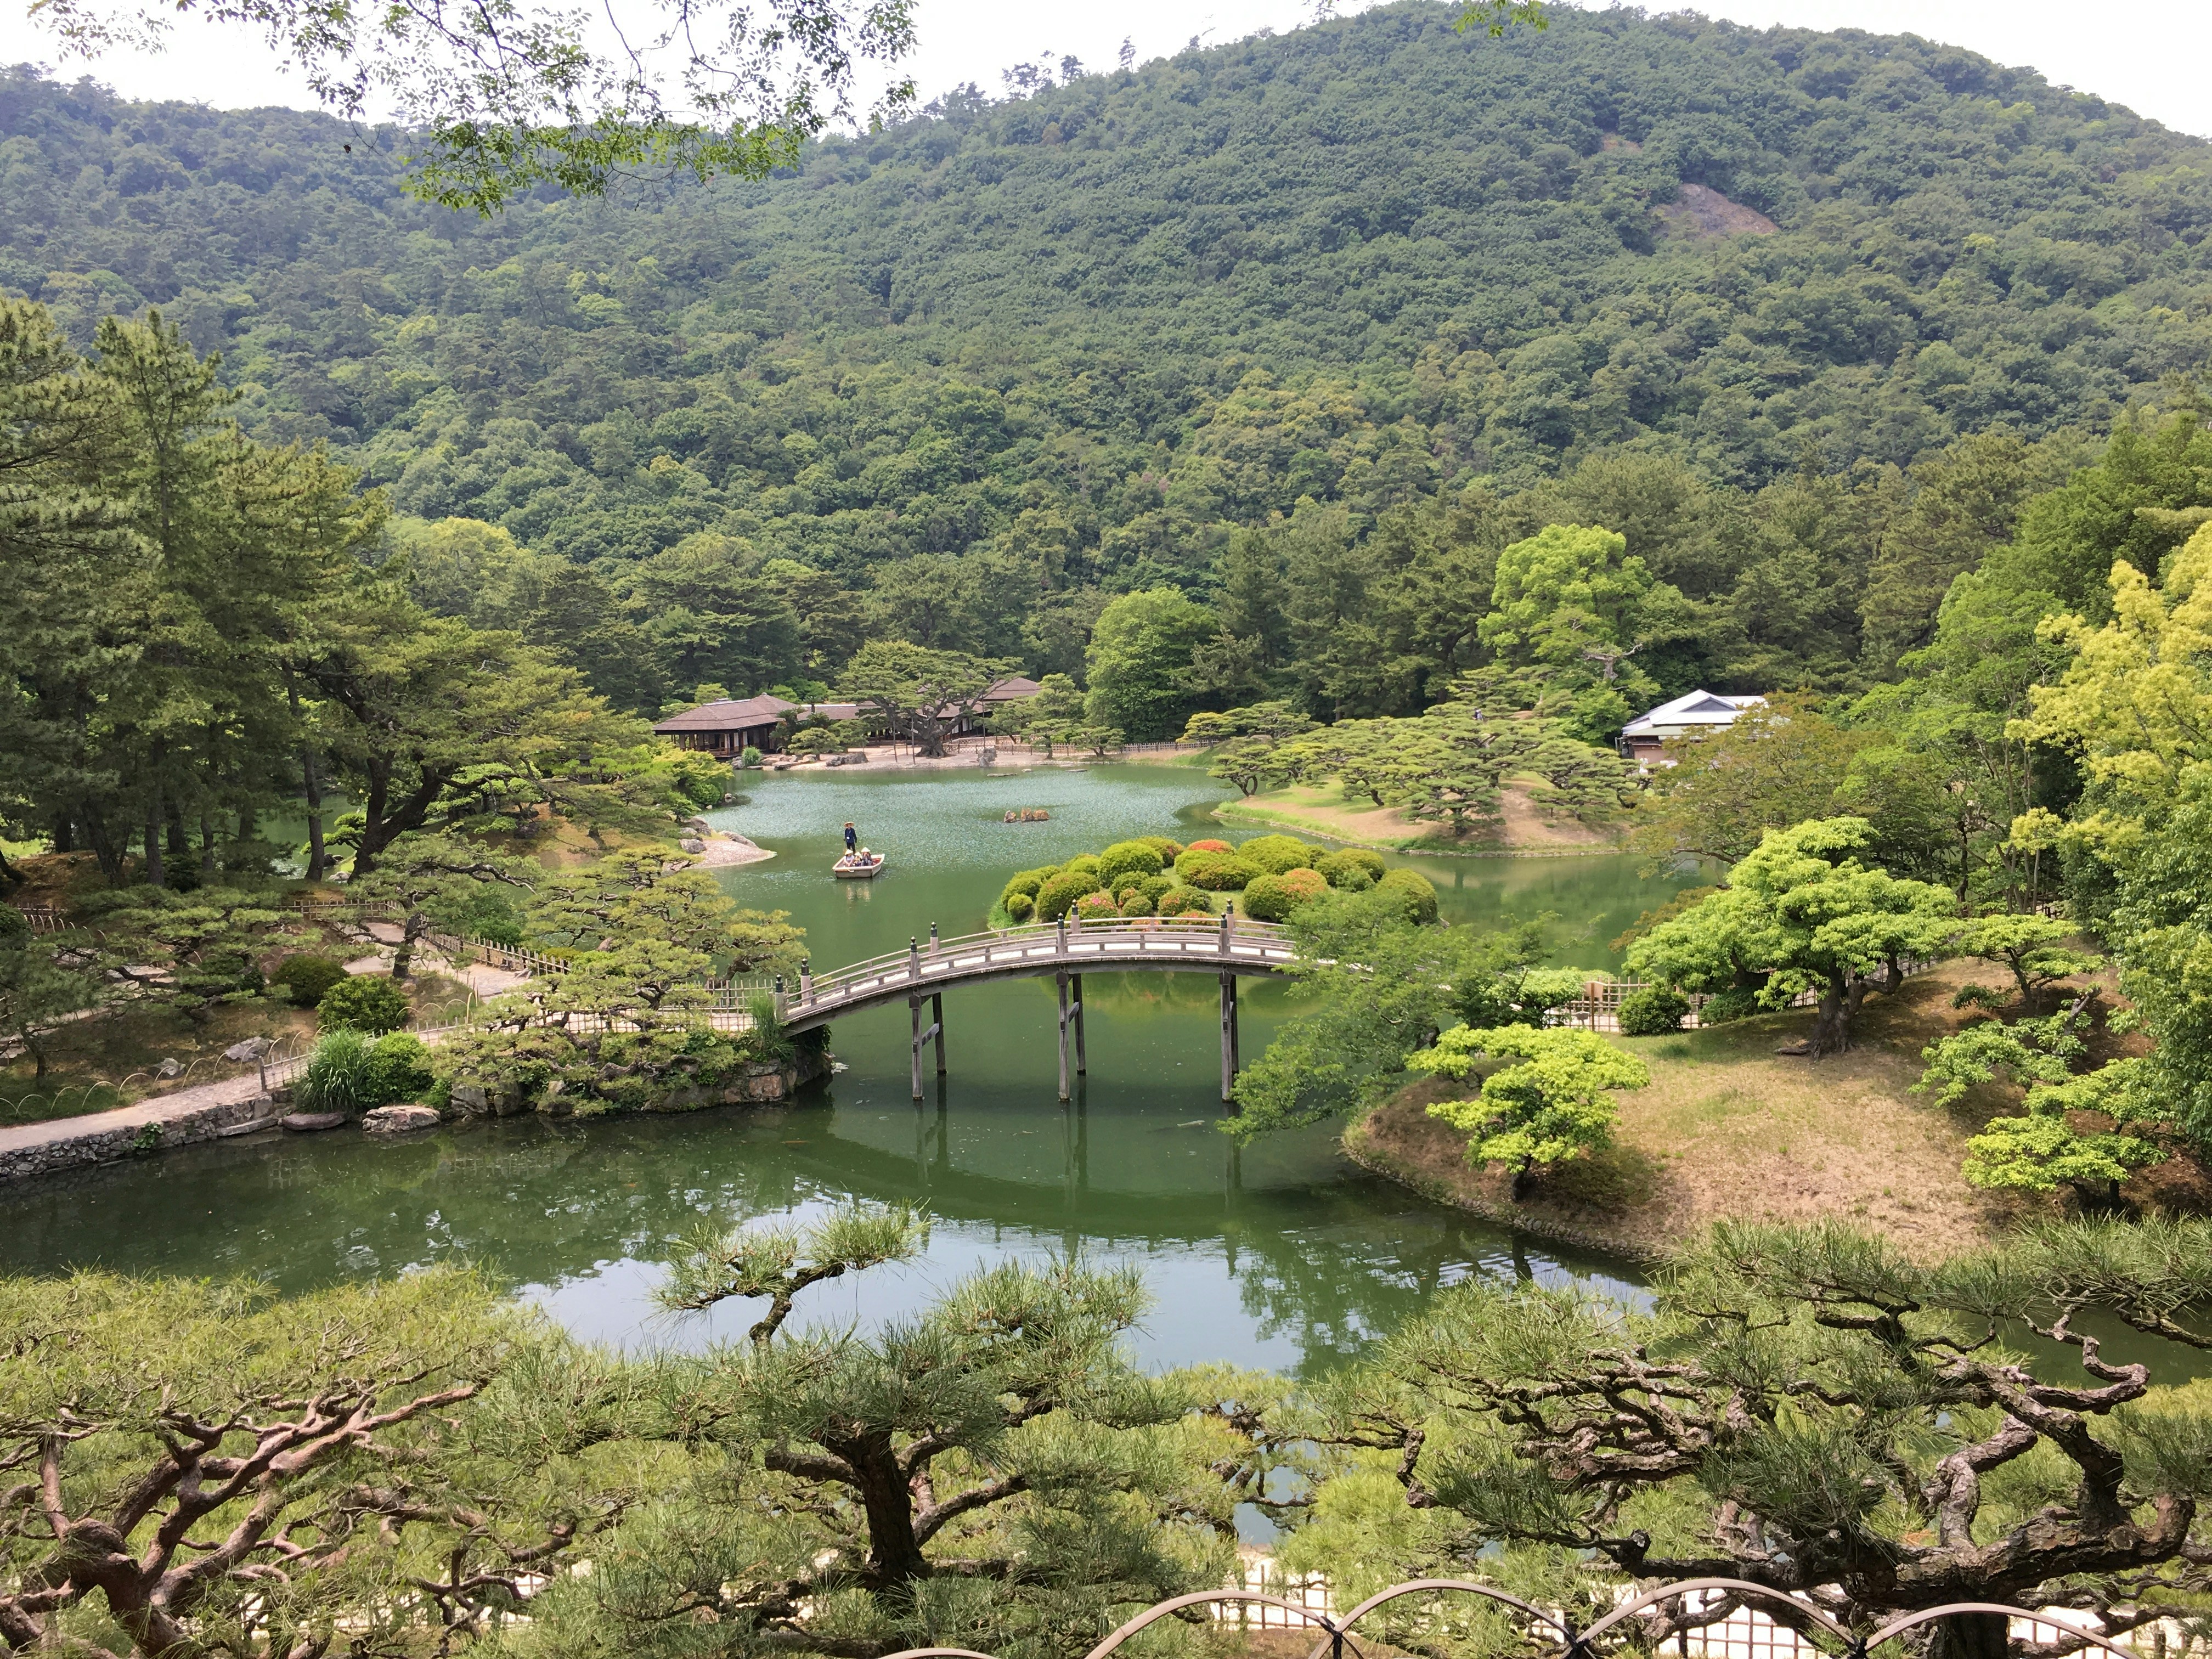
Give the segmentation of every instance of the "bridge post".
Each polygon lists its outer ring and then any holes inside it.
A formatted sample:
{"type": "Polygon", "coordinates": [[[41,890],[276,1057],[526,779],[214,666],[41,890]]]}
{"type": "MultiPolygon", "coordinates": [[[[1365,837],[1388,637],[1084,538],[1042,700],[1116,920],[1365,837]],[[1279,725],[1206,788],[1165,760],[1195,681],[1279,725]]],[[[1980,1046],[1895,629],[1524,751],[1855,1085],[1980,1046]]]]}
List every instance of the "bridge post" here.
{"type": "Polygon", "coordinates": [[[1066,918],[1064,915],[1056,920],[1055,926],[1056,930],[1055,950],[1056,955],[1064,957],[1067,954],[1068,940],[1066,918]]]}
{"type": "Polygon", "coordinates": [[[933,994],[931,1000],[933,1024],[935,1042],[935,1067],[937,1075],[943,1078],[947,1071],[941,994],[933,994]]]}
{"type": "Polygon", "coordinates": [[[928,954],[933,958],[939,951],[939,934],[938,924],[933,921],[930,924],[928,954]]]}
{"type": "Polygon", "coordinates": [[[909,998],[911,1031],[911,1097],[918,1102],[923,1099],[921,1060],[922,1041],[921,1024],[921,999],[917,995],[909,998]]]}
{"type": "Polygon", "coordinates": [[[1058,1014],[1059,1100],[1064,1103],[1070,1099],[1068,1054],[1068,1030],[1070,1007],[1069,975],[1063,969],[1055,975],[1058,997],[1058,1014]]]}
{"type": "Polygon", "coordinates": [[[1231,955],[1231,942],[1234,910],[1224,910],[1220,921],[1218,941],[1219,954],[1225,958],[1231,955]]]}
{"type": "Polygon", "coordinates": [[[787,1012],[784,977],[779,974],[774,979],[774,1005],[779,1025],[787,1018],[787,1012]]]}
{"type": "Polygon", "coordinates": [[[1231,1103],[1233,1085],[1237,1066],[1237,1030],[1236,975],[1224,969],[1219,975],[1220,1055],[1221,1059],[1221,1099],[1225,1103],[1231,1103]]]}
{"type": "Polygon", "coordinates": [[[813,1000],[810,959],[803,957],[799,969],[800,999],[802,1006],[811,1006],[813,1000]]]}
{"type": "Polygon", "coordinates": [[[1073,999],[1073,1008],[1075,1042],[1076,1072],[1079,1076],[1087,1075],[1087,1058],[1084,1012],[1083,981],[1080,975],[1072,975],[1072,986],[1073,999]]]}
{"type": "Polygon", "coordinates": [[[920,977],[921,957],[917,939],[910,935],[909,947],[908,979],[915,980],[920,977]]]}

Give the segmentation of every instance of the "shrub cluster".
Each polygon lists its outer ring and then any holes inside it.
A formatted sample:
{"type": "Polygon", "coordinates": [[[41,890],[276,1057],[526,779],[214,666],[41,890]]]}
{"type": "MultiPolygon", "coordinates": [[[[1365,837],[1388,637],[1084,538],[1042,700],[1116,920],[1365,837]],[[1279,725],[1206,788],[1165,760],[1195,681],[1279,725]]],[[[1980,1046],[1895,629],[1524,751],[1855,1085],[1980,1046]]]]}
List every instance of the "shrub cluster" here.
{"type": "MultiPolygon", "coordinates": [[[[1331,852],[1285,834],[1259,836],[1238,847],[1209,837],[1182,845],[1164,836],[1137,837],[1112,844],[1098,854],[1018,872],[1006,881],[996,911],[1007,923],[1212,915],[1218,908],[1214,894],[1242,893],[1238,908],[1255,920],[1279,921],[1331,888],[1364,891],[1391,877],[1379,854],[1359,848],[1331,852]]],[[[1433,921],[1437,913],[1434,888],[1417,873],[1404,872],[1393,885],[1413,921],[1433,921]]]]}
{"type": "Polygon", "coordinates": [[[1435,887],[1425,876],[1408,869],[1389,870],[1374,883],[1375,890],[1399,895],[1409,921],[1419,925],[1432,924],[1438,919],[1439,905],[1435,887]]]}
{"type": "Polygon", "coordinates": [[[1081,854],[1060,865],[1042,866],[1016,873],[1003,886],[997,908],[1009,922],[1055,922],[1067,916],[1078,921],[1210,913],[1212,906],[1201,895],[1191,899],[1170,870],[1186,848],[1166,836],[1144,836],[1117,842],[1097,854],[1081,854]]]}
{"type": "Polygon", "coordinates": [[[1621,1034],[1638,1036],[1668,1035],[1680,1031],[1682,1019],[1691,1012],[1688,997],[1669,987],[1654,986],[1624,998],[1618,1011],[1621,1034]]]}
{"type": "Polygon", "coordinates": [[[380,974],[349,975],[325,991],[318,1004],[319,1024],[325,1031],[349,1030],[376,1035],[398,1030],[411,1018],[411,1007],[404,991],[392,978],[380,974]]]}
{"type": "Polygon", "coordinates": [[[1318,871],[1308,866],[1296,866],[1277,874],[1263,874],[1254,878],[1244,890],[1241,906],[1245,915],[1257,921],[1279,922],[1287,920],[1292,911],[1328,890],[1328,883],[1318,871]]]}
{"type": "Polygon", "coordinates": [[[327,992],[348,977],[344,964],[335,957],[302,952],[286,957],[278,966],[270,981],[285,989],[293,1006],[302,1008],[318,1007],[327,992]]]}
{"type": "Polygon", "coordinates": [[[352,1117],[381,1106],[420,1099],[434,1089],[428,1048],[417,1037],[394,1032],[373,1040],[359,1030],[340,1029],[329,1031],[319,1041],[294,1089],[295,1104],[304,1112],[340,1112],[352,1117]]]}

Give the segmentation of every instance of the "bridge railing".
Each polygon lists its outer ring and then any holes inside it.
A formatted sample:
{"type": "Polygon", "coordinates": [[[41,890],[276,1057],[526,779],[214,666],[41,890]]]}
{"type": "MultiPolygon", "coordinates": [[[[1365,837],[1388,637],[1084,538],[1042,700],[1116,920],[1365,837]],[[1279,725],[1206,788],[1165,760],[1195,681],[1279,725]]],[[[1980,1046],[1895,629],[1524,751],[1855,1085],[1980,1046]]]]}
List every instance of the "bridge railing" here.
{"type": "Polygon", "coordinates": [[[794,1012],[850,1000],[856,992],[879,993],[898,983],[924,984],[958,977],[962,969],[1061,962],[1077,971],[1106,954],[1141,954],[1158,943],[1161,955],[1185,960],[1215,955],[1228,962],[1247,959],[1253,946],[1278,951],[1290,945],[1289,929],[1279,925],[1226,916],[1129,919],[1109,922],[1033,923],[1013,928],[913,940],[906,951],[885,953],[819,975],[802,972],[794,1012]]]}

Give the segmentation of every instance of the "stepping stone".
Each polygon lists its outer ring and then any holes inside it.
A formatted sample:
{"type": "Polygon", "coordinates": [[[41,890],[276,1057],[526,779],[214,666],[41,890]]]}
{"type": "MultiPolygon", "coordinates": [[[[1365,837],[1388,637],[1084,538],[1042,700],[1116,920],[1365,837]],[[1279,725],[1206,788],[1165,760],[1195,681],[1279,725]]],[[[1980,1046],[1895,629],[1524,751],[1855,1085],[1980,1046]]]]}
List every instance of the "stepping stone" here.
{"type": "Polygon", "coordinates": [[[436,1127],[441,1120],[436,1109],[421,1104],[407,1103],[375,1109],[365,1115],[362,1121],[362,1130],[372,1134],[392,1134],[403,1133],[436,1127]]]}
{"type": "Polygon", "coordinates": [[[348,1120],[343,1112],[325,1112],[322,1113],[292,1113],[278,1118],[279,1126],[285,1130],[300,1133],[308,1133],[332,1129],[342,1127],[348,1120]]]}

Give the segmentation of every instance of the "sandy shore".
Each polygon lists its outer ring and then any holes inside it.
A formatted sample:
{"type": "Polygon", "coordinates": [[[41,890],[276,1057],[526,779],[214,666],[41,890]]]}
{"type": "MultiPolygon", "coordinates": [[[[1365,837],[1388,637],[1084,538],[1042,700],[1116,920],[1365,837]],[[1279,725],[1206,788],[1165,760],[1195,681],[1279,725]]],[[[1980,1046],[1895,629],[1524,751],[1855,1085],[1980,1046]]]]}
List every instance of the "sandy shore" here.
{"type": "Polygon", "coordinates": [[[847,769],[918,771],[957,770],[1008,771],[1047,767],[1075,768],[1111,763],[1127,758],[1151,758],[1154,752],[1172,750],[1173,745],[1143,745],[1138,754],[1118,753],[1103,757],[1061,749],[1048,757],[1042,749],[1010,742],[974,738],[957,739],[945,757],[921,757],[904,744],[876,744],[865,750],[865,758],[847,758],[840,768],[830,769],[819,758],[796,759],[781,756],[770,757],[765,770],[823,772],[847,769]],[[982,757],[995,750],[995,757],[987,763],[982,757]]]}

